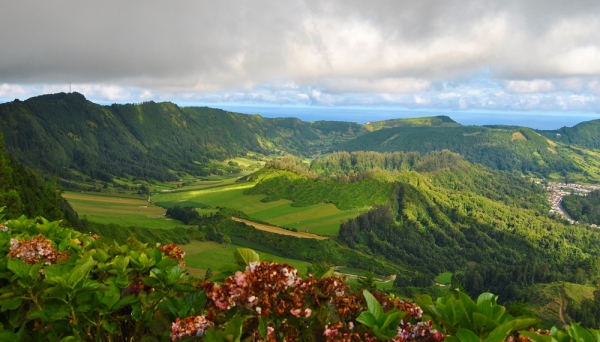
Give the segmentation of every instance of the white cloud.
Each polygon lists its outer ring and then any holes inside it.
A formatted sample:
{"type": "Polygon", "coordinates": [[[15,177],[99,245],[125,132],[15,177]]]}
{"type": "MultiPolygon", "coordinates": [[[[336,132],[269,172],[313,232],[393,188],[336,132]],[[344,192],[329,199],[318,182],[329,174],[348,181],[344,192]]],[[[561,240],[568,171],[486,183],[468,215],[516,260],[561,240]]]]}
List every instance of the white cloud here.
{"type": "Polygon", "coordinates": [[[510,92],[521,93],[529,93],[550,92],[555,90],[556,88],[552,82],[547,80],[534,80],[530,81],[520,80],[511,80],[506,83],[505,89],[510,92]]]}
{"type": "Polygon", "coordinates": [[[61,0],[34,3],[0,0],[0,47],[0,98],[28,97],[46,92],[67,91],[69,82],[91,99],[120,102],[153,100],[260,103],[318,105],[370,105],[447,108],[599,110],[600,82],[600,19],[600,1],[568,1],[522,0],[490,1],[383,0],[375,2],[353,0],[290,0],[285,2],[232,0],[227,2],[202,2],[185,0],[172,4],[153,0],[107,1],[84,3],[61,0]]]}

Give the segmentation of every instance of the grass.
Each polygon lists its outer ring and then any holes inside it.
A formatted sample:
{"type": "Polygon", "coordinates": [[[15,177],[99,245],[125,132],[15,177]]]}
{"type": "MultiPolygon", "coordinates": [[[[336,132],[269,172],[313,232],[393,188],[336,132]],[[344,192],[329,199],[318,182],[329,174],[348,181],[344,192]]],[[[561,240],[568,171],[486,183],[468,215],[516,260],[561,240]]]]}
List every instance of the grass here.
{"type": "Polygon", "coordinates": [[[437,283],[446,285],[451,284],[451,281],[453,273],[451,272],[444,272],[437,276],[434,280],[437,283]]]}
{"type": "Polygon", "coordinates": [[[197,207],[228,207],[242,211],[253,218],[267,222],[274,225],[287,227],[322,235],[338,235],[340,223],[357,216],[368,208],[361,208],[349,210],[339,210],[332,204],[318,204],[305,207],[293,207],[291,201],[283,199],[269,202],[260,202],[266,195],[244,195],[243,192],[248,188],[255,185],[251,183],[235,183],[229,181],[223,183],[219,186],[207,187],[203,189],[188,191],[178,191],[170,193],[162,193],[153,195],[153,200],[158,204],[164,207],[168,207],[176,205],[191,205],[197,207]]]}
{"type": "Polygon", "coordinates": [[[72,206],[78,213],[80,217],[85,215],[89,221],[106,224],[115,223],[124,226],[134,226],[154,228],[171,228],[185,225],[177,220],[168,219],[160,216],[166,213],[165,209],[155,206],[142,199],[125,196],[110,196],[106,194],[85,194],[70,192],[65,192],[64,195],[72,206]]]}
{"type": "MultiPolygon", "coordinates": [[[[225,245],[210,241],[194,241],[189,244],[181,246],[186,254],[185,258],[186,266],[197,269],[204,270],[210,268],[214,271],[217,271],[228,265],[235,264],[233,256],[236,249],[244,246],[232,244],[225,245]]],[[[296,268],[300,273],[305,274],[306,270],[310,263],[304,261],[282,257],[259,251],[257,251],[261,260],[270,261],[276,261],[280,263],[286,263],[296,268]]]]}

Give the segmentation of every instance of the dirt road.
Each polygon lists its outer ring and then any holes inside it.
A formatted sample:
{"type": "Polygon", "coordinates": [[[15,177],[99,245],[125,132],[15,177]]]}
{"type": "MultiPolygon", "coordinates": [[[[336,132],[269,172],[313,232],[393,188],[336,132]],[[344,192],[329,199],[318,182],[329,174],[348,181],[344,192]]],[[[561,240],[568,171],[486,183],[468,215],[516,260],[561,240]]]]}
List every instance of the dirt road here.
{"type": "Polygon", "coordinates": [[[291,231],[281,228],[269,225],[262,224],[247,220],[235,217],[231,218],[236,221],[241,222],[254,227],[260,230],[278,234],[287,235],[303,238],[310,238],[320,240],[326,239],[326,237],[321,236],[313,234],[302,232],[295,232],[291,231]]]}

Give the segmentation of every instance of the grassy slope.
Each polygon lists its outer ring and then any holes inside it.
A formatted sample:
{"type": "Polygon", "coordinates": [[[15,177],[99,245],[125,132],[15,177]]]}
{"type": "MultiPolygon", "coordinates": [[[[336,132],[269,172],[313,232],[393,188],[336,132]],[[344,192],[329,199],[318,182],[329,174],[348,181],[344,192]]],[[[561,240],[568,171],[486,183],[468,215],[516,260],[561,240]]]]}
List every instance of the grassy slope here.
{"type": "MultiPolygon", "coordinates": [[[[570,301],[580,304],[583,299],[593,299],[593,293],[596,287],[589,285],[583,285],[565,282],[566,283],[536,284],[528,291],[529,295],[527,299],[528,306],[537,314],[539,318],[546,322],[550,322],[558,327],[563,324],[560,320],[560,307],[570,301]],[[561,299],[563,297],[561,288],[564,284],[564,289],[565,301],[563,304],[561,299]]],[[[563,313],[568,324],[569,320],[566,316],[565,308],[563,308],[563,313]]]]}
{"type": "MultiPolygon", "coordinates": [[[[235,263],[233,256],[236,249],[243,246],[233,244],[225,245],[210,241],[194,241],[186,245],[181,246],[186,253],[185,260],[187,266],[193,268],[204,270],[210,267],[213,271],[217,271],[223,267],[235,263]]],[[[306,273],[306,270],[310,263],[298,260],[277,256],[267,253],[258,251],[261,260],[274,261],[281,263],[287,263],[299,270],[302,273],[306,273]]]]}
{"type": "MultiPolygon", "coordinates": [[[[134,226],[156,228],[169,228],[185,226],[182,222],[175,220],[159,217],[167,212],[165,209],[150,204],[146,201],[139,198],[134,200],[127,197],[113,197],[104,195],[84,194],[89,199],[69,199],[68,201],[81,217],[86,216],[89,221],[105,224],[113,223],[125,226],[134,226]]],[[[83,195],[79,193],[66,192],[65,195],[83,195]]]]}
{"type": "Polygon", "coordinates": [[[255,185],[252,183],[232,184],[224,183],[222,186],[200,190],[155,194],[152,199],[158,204],[165,207],[177,205],[192,205],[198,207],[228,207],[242,211],[252,217],[275,225],[288,227],[324,235],[337,235],[339,228],[340,222],[357,216],[363,209],[359,208],[351,210],[339,210],[332,204],[317,204],[305,207],[295,207],[291,205],[292,201],[282,199],[269,202],[260,202],[266,195],[243,195],[244,191],[255,185]]]}

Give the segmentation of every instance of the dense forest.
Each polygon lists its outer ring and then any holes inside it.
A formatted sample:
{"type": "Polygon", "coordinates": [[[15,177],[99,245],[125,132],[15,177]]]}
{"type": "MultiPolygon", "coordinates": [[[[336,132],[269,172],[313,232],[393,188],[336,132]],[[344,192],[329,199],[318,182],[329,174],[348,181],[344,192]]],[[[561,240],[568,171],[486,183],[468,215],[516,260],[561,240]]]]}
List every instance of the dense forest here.
{"type": "Polygon", "coordinates": [[[388,152],[397,151],[426,153],[431,151],[447,149],[460,154],[473,163],[478,163],[494,169],[538,174],[542,176],[547,176],[552,172],[563,172],[578,171],[578,167],[562,154],[557,152],[545,137],[528,128],[467,126],[449,127],[401,127],[384,129],[361,136],[334,147],[337,151],[369,151],[388,152]]]}
{"type": "Polygon", "coordinates": [[[359,125],[347,123],[321,122],[307,123],[291,118],[267,119],[257,115],[243,115],[205,107],[179,107],[175,104],[148,102],[136,104],[101,106],[88,101],[79,93],[61,93],[36,97],[23,101],[18,100],[0,105],[0,129],[4,134],[6,149],[23,163],[48,173],[64,178],[74,178],[73,170],[97,180],[111,181],[112,177],[130,175],[144,179],[173,180],[177,178],[170,170],[182,171],[203,175],[219,173],[218,165],[213,162],[242,155],[249,151],[267,154],[286,151],[298,154],[306,153],[312,142],[330,136],[341,136],[352,135],[361,130],[359,125]]]}
{"type": "Polygon", "coordinates": [[[539,133],[553,140],[576,145],[587,148],[594,149],[600,148],[600,136],[598,133],[600,130],[600,120],[593,120],[589,121],[583,122],[571,127],[566,127],[556,130],[540,130],[539,133]]]}
{"type": "Polygon", "coordinates": [[[564,196],[561,203],[563,207],[574,220],[584,223],[600,225],[600,190],[595,190],[584,196],[575,194],[564,196]]]}
{"type": "Polygon", "coordinates": [[[1,132],[0,134],[0,207],[6,207],[4,213],[9,218],[14,218],[24,214],[28,216],[33,217],[40,215],[54,220],[64,218],[63,209],[70,206],[60,195],[54,184],[45,182],[33,171],[19,163],[11,156],[4,153],[4,144],[1,132]]]}

